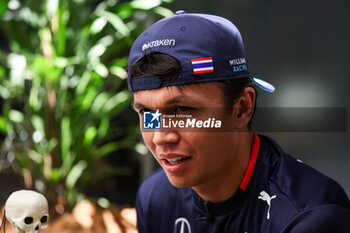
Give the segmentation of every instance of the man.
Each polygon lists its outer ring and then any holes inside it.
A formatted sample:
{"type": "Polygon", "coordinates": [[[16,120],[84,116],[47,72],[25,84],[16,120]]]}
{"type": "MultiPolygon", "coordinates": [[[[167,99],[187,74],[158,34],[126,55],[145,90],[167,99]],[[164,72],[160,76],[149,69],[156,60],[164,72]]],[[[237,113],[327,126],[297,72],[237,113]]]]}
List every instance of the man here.
{"type": "Polygon", "coordinates": [[[274,87],[266,82],[249,76],[242,40],[238,30],[231,22],[218,16],[199,14],[188,14],[179,10],[174,16],[163,19],[151,26],[137,38],[130,52],[128,79],[129,90],[134,94],[133,107],[140,117],[140,126],[144,141],[162,168],[146,180],[139,189],[136,205],[139,233],[172,233],[235,232],[244,233],[269,232],[273,233],[288,232],[297,233],[350,232],[350,205],[347,195],[337,183],[299,161],[285,154],[273,140],[256,134],[250,127],[250,122],[254,112],[256,93],[254,85],[273,93],[274,87]],[[194,118],[183,122],[176,116],[184,116],[194,118]],[[166,121],[159,122],[167,116],[173,116],[166,121]]]}

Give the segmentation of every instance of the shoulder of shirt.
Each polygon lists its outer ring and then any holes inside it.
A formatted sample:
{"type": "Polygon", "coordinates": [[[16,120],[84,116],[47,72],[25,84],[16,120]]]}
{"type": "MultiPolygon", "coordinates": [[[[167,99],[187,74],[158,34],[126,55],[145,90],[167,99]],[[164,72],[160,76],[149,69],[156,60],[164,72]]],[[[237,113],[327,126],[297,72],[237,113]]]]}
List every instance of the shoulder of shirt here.
{"type": "Polygon", "coordinates": [[[333,204],[326,204],[310,208],[300,213],[293,218],[285,227],[281,232],[286,233],[317,233],[324,232],[341,233],[345,233],[349,232],[350,226],[350,211],[347,209],[341,206],[333,204]]]}
{"type": "Polygon", "coordinates": [[[287,200],[295,207],[296,211],[300,213],[307,210],[318,206],[331,205],[338,206],[350,210],[350,202],[344,190],[338,183],[297,159],[284,153],[277,143],[266,137],[258,135],[262,142],[262,148],[265,157],[261,160],[261,164],[270,170],[269,183],[275,187],[280,193],[280,195],[284,195],[287,200]]]}

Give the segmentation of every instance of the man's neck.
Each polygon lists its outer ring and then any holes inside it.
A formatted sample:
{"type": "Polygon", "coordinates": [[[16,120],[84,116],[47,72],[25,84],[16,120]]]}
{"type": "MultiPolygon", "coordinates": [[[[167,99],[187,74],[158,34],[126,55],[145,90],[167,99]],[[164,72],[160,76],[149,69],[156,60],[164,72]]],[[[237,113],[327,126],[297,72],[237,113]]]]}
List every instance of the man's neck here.
{"type": "Polygon", "coordinates": [[[248,166],[253,142],[254,136],[253,132],[242,132],[241,135],[239,144],[240,146],[234,151],[232,156],[236,156],[235,162],[230,169],[229,172],[221,174],[213,179],[203,184],[191,188],[201,197],[201,199],[206,202],[217,203],[223,202],[227,200],[234,195],[239,188],[241,184],[248,166]]]}

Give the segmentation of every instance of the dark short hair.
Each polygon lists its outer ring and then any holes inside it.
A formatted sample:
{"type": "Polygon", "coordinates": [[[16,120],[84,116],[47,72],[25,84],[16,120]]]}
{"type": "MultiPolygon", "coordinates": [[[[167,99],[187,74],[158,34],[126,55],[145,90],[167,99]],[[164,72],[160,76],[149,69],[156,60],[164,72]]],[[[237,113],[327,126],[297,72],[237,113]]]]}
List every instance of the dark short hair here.
{"type": "Polygon", "coordinates": [[[154,52],[147,55],[146,55],[136,63],[130,67],[130,76],[132,77],[139,76],[143,76],[162,75],[170,73],[174,71],[181,70],[181,66],[178,60],[169,55],[163,53],[155,52],[154,52]]]}
{"type": "MultiPolygon", "coordinates": [[[[176,71],[181,70],[181,66],[178,60],[169,55],[162,53],[157,52],[153,52],[145,56],[132,66],[131,66],[129,70],[131,78],[138,76],[142,76],[163,75],[176,71]]],[[[218,83],[223,93],[223,100],[225,104],[227,111],[232,111],[232,107],[236,100],[241,96],[243,92],[246,87],[253,87],[257,96],[257,92],[255,88],[253,83],[249,77],[242,77],[244,78],[231,79],[233,80],[216,81],[214,82],[218,83]]],[[[255,110],[255,105],[253,114],[251,118],[252,120],[255,110]]],[[[251,120],[248,124],[249,128],[251,124],[251,120]]]]}

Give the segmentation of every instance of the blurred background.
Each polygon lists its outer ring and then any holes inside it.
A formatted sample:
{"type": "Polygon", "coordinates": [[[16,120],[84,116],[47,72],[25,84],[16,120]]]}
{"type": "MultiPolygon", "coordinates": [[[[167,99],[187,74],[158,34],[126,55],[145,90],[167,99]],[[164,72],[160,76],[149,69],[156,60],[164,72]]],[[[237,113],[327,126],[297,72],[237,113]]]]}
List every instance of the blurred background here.
{"type": "MultiPolygon", "coordinates": [[[[0,0],[0,207],[12,191],[22,188],[33,189],[45,194],[49,201],[53,219],[73,210],[82,200],[89,200],[95,210],[111,209],[114,216],[123,216],[121,210],[133,206],[138,186],[157,166],[140,139],[137,117],[130,108],[131,97],[126,88],[126,69],[128,52],[134,40],[148,26],[157,20],[181,9],[187,12],[215,14],[228,18],[240,29],[245,45],[249,69],[252,74],[272,83],[277,89],[274,94],[259,92],[258,107],[279,109],[275,114],[286,123],[293,121],[289,128],[264,127],[262,123],[275,124],[274,116],[256,115],[256,128],[258,132],[269,136],[276,140],[286,152],[302,160],[340,183],[350,195],[350,134],[348,129],[350,100],[348,88],[350,83],[347,71],[350,51],[350,17],[348,13],[350,2],[345,0],[278,1],[274,0],[191,0],[136,0],[132,1],[102,0],[53,0],[39,1],[0,0]],[[307,109],[314,113],[306,121],[302,114],[297,116],[283,112],[285,108],[307,109]],[[317,131],[317,127],[296,127],[295,118],[304,126],[316,123],[328,126],[317,131]],[[336,114],[333,118],[322,119],[323,114],[336,114]]],[[[128,223],[118,221],[125,233],[128,223]]],[[[96,228],[91,232],[100,232],[96,228]]]]}

